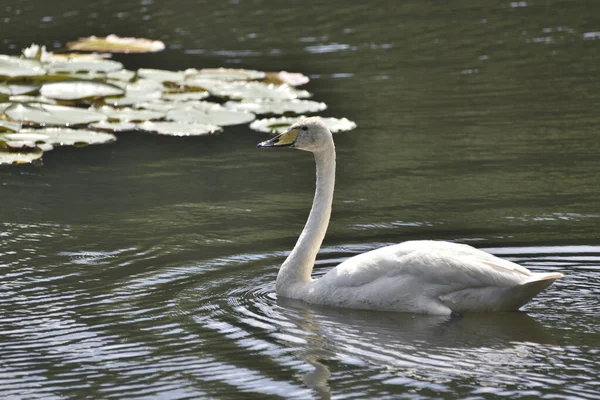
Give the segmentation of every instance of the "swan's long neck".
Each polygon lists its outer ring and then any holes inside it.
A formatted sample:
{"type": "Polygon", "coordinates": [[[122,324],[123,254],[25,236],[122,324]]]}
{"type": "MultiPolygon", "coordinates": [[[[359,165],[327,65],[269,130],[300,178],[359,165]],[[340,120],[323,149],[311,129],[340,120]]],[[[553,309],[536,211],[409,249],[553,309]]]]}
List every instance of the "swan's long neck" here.
{"type": "Polygon", "coordinates": [[[297,284],[307,283],[311,281],[311,274],[317,254],[325,236],[331,215],[332,204],[335,182],[335,149],[332,141],[330,146],[314,154],[316,165],[316,189],[312,207],[306,224],[294,248],[282,265],[277,277],[276,288],[278,294],[286,294],[288,289],[292,291],[297,284]]]}

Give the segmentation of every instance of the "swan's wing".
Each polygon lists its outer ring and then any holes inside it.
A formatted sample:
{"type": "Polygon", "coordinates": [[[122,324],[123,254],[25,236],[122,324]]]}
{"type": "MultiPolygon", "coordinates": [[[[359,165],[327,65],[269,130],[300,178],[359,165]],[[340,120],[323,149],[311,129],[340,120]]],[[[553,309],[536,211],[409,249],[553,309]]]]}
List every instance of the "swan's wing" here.
{"type": "Polygon", "coordinates": [[[377,280],[394,278],[417,284],[426,284],[429,289],[439,288],[436,292],[442,294],[466,288],[493,286],[510,286],[525,282],[532,276],[531,272],[518,264],[502,259],[467,245],[434,241],[411,241],[385,247],[355,256],[345,261],[330,271],[323,277],[324,283],[338,287],[355,287],[369,284],[377,280]]]}

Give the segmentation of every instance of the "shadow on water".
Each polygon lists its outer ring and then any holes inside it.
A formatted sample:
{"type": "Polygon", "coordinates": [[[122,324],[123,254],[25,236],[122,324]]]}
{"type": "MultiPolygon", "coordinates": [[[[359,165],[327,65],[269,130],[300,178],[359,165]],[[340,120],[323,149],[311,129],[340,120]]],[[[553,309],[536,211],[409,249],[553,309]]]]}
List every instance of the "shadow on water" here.
{"type": "Polygon", "coordinates": [[[336,358],[348,363],[365,363],[384,368],[401,376],[411,369],[423,373],[427,370],[456,375],[473,373],[476,369],[482,374],[486,368],[480,364],[489,361],[488,352],[502,353],[503,363],[519,363],[524,358],[522,343],[529,345],[556,345],[556,342],[540,323],[525,313],[468,314],[458,317],[365,311],[321,307],[290,299],[279,298],[276,303],[284,308],[288,316],[306,336],[306,347],[299,352],[299,356],[315,368],[303,378],[306,385],[313,388],[323,398],[328,398],[331,372],[327,366],[327,359],[336,358]]]}

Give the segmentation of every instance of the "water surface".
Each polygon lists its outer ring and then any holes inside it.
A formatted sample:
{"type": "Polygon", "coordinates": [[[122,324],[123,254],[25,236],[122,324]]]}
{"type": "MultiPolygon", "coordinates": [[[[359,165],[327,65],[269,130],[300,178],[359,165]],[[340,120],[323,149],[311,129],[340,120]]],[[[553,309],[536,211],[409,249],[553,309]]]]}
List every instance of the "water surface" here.
{"type": "Polygon", "coordinates": [[[2,4],[0,53],[15,53],[33,41],[56,48],[79,36],[114,33],[163,39],[169,48],[160,54],[117,56],[128,68],[149,67],[177,69],[224,66],[305,72],[313,79],[307,88],[330,108],[322,115],[353,118],[359,128],[336,136],[338,175],[332,223],[313,274],[319,276],[344,259],[370,249],[410,239],[439,239],[468,243],[537,271],[565,273],[565,277],[535,299],[520,313],[469,315],[461,319],[426,316],[324,309],[277,299],[273,291],[276,272],[303,226],[314,193],[314,164],[309,154],[291,151],[270,152],[254,149],[266,137],[243,126],[229,127],[220,137],[172,138],[125,133],[111,146],[57,149],[44,156],[44,167],[0,168],[0,283],[0,392],[3,398],[165,398],[490,398],[597,398],[600,381],[600,239],[599,131],[600,9],[594,2],[562,2],[458,1],[451,4],[415,1],[391,2],[242,1],[96,2],[32,0],[2,4]]]}

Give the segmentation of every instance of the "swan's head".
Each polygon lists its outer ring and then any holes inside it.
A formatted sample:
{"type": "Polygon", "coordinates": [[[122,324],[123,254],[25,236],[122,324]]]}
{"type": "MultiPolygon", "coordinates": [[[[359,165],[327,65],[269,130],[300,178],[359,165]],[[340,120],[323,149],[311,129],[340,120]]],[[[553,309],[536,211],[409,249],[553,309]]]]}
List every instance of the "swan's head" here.
{"type": "Polygon", "coordinates": [[[287,131],[269,140],[260,143],[256,146],[260,148],[266,147],[268,148],[279,147],[290,147],[315,153],[325,149],[330,148],[333,143],[332,134],[319,117],[302,118],[293,124],[287,131]]]}

